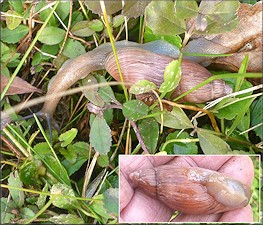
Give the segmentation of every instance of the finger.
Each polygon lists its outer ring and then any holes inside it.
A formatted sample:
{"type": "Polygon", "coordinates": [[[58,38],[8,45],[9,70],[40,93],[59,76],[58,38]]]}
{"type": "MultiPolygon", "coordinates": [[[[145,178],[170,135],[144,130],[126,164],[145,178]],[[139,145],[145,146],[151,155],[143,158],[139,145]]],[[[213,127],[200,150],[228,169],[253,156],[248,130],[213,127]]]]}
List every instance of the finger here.
{"type": "Polygon", "coordinates": [[[221,213],[217,214],[200,215],[193,215],[182,213],[181,213],[172,221],[175,222],[215,222],[219,220],[222,214],[221,213]]]}
{"type": "Polygon", "coordinates": [[[252,160],[247,156],[232,156],[231,159],[226,162],[218,171],[229,175],[240,181],[245,184],[249,186],[251,186],[254,176],[254,168],[252,160]]]}
{"type": "Polygon", "coordinates": [[[121,211],[128,205],[131,200],[133,195],[134,195],[134,190],[123,174],[121,170],[120,173],[120,194],[119,192],[120,200],[120,211],[121,211]]]}
{"type": "Polygon", "coordinates": [[[120,216],[120,222],[165,222],[169,221],[170,218],[173,212],[173,211],[162,203],[161,203],[157,200],[146,195],[139,190],[135,190],[134,196],[127,206],[121,211],[120,216]]]}
{"type": "Polygon", "coordinates": [[[222,217],[219,220],[219,222],[243,222],[241,223],[248,222],[253,222],[253,214],[252,209],[250,205],[247,205],[247,206],[243,208],[230,211],[223,213],[222,217]]]}

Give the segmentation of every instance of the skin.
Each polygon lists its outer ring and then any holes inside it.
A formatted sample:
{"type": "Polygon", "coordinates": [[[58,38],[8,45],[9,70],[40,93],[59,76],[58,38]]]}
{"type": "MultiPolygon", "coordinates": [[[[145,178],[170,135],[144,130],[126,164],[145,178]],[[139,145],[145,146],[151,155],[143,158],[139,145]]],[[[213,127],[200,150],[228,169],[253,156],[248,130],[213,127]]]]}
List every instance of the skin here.
{"type": "MultiPolygon", "coordinates": [[[[235,178],[235,179],[239,180],[250,187],[252,183],[254,175],[253,164],[251,160],[248,156],[181,156],[177,157],[171,156],[120,156],[120,222],[168,222],[173,214],[173,211],[162,203],[146,195],[138,189],[134,188],[133,184],[128,178],[130,173],[141,169],[150,168],[154,166],[167,165],[175,165],[173,164],[192,167],[200,167],[209,169],[224,173],[235,178]]],[[[246,207],[230,211],[224,213],[205,215],[193,215],[181,213],[172,221],[174,222],[253,222],[253,216],[251,207],[248,204],[246,207]]]]}

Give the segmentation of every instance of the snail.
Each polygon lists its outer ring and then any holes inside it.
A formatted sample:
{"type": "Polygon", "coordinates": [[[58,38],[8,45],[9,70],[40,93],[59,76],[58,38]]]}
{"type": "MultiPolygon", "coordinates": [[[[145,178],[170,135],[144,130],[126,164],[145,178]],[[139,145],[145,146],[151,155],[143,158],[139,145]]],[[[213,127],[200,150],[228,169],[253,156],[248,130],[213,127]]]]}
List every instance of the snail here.
{"type": "MultiPolygon", "coordinates": [[[[163,81],[163,76],[165,68],[170,62],[179,56],[179,50],[171,44],[162,40],[146,43],[145,45],[127,41],[120,41],[115,43],[124,81],[132,84],[142,79],[146,79],[153,82],[159,87],[163,81]]],[[[110,43],[106,43],[64,64],[60,69],[55,77],[51,79],[48,90],[47,95],[52,95],[70,88],[74,83],[83,78],[93,71],[106,69],[115,80],[120,81],[120,78],[118,73],[116,64],[110,43]]],[[[173,98],[194,87],[211,76],[211,73],[203,67],[196,63],[183,59],[181,64],[182,70],[182,77],[179,85],[171,96],[173,98]]],[[[196,103],[206,102],[228,94],[232,92],[232,89],[221,80],[214,80],[214,81],[191,93],[181,100],[196,103]]],[[[52,116],[61,97],[54,97],[51,102],[50,100],[45,101],[43,108],[37,114],[45,117],[49,120],[52,116]]]]}
{"type": "Polygon", "coordinates": [[[190,214],[210,214],[219,213],[244,207],[248,204],[251,196],[251,192],[248,186],[224,174],[210,170],[197,167],[185,167],[173,165],[165,165],[133,172],[129,176],[132,182],[146,194],[151,197],[156,198],[172,209],[175,210],[190,214]]]}

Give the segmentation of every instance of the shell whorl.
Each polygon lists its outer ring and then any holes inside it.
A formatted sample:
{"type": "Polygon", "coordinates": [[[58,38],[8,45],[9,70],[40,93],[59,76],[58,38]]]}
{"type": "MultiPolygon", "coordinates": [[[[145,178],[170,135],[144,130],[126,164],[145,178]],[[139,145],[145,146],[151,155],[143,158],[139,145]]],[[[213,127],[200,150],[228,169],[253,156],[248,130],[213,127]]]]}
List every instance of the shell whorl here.
{"type": "MultiPolygon", "coordinates": [[[[161,55],[139,48],[130,47],[117,50],[118,57],[124,81],[128,83],[128,87],[140,80],[148,80],[154,83],[159,87],[163,82],[164,71],[166,67],[174,58],[167,56],[161,55]]],[[[186,60],[182,60],[181,66],[182,70],[182,75],[180,83],[170,98],[174,98],[182,94],[209,78],[211,74],[208,70],[196,63],[186,60]]],[[[232,89],[222,80],[214,80],[214,81],[206,85],[187,95],[179,101],[184,101],[198,103],[206,102],[228,94],[232,92],[232,89]]],[[[114,54],[110,53],[106,59],[105,68],[115,80],[120,81],[120,78],[115,59],[114,54]]]]}

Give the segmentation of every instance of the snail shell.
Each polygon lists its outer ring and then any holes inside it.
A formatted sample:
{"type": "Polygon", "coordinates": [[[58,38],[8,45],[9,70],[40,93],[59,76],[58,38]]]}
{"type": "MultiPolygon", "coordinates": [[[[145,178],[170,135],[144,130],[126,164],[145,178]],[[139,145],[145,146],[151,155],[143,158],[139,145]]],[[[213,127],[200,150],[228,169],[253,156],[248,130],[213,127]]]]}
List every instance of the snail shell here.
{"type": "MultiPolygon", "coordinates": [[[[159,87],[163,82],[164,71],[166,67],[174,58],[167,56],[157,54],[143,49],[130,47],[117,50],[118,57],[124,81],[133,84],[144,79],[148,80],[154,83],[159,87]]],[[[182,74],[180,83],[173,93],[171,97],[174,98],[189,90],[209,78],[211,74],[208,70],[196,63],[186,60],[182,60],[181,66],[182,70],[182,74]]],[[[200,103],[209,101],[226,95],[232,93],[232,89],[222,80],[215,80],[210,83],[200,88],[180,99],[180,101],[184,101],[196,103],[200,103]]],[[[113,53],[110,53],[106,59],[105,66],[106,69],[115,80],[120,81],[120,78],[113,53]]]]}
{"type": "Polygon", "coordinates": [[[194,214],[210,214],[223,212],[239,208],[245,207],[249,202],[251,195],[249,187],[239,181],[220,173],[206,169],[194,167],[184,167],[178,166],[164,165],[161,166],[134,172],[130,174],[130,178],[137,187],[144,191],[144,193],[159,200],[174,210],[178,210],[185,213],[194,214]]]}

